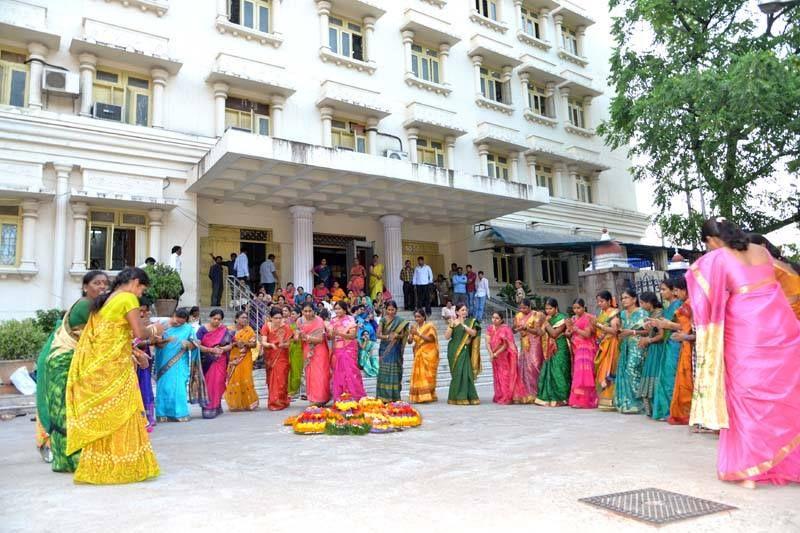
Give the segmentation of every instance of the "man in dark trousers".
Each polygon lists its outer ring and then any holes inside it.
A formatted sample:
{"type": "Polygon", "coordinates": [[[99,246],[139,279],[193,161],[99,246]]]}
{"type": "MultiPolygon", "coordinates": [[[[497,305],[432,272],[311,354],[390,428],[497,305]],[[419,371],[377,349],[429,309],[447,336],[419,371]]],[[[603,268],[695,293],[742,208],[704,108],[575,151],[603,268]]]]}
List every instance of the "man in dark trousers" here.
{"type": "Polygon", "coordinates": [[[211,266],[208,275],[212,285],[211,304],[212,307],[219,307],[223,288],[223,281],[224,277],[223,266],[223,260],[221,256],[214,257],[214,262],[211,266]]]}
{"type": "Polygon", "coordinates": [[[412,268],[410,260],[406,260],[405,265],[400,274],[400,278],[403,284],[404,306],[405,310],[409,311],[415,309],[415,305],[414,288],[412,282],[413,281],[414,269],[412,268]]]}
{"type": "Polygon", "coordinates": [[[418,265],[414,270],[412,283],[413,282],[415,297],[415,302],[418,308],[425,309],[427,316],[431,317],[431,288],[433,284],[433,274],[431,268],[425,264],[424,257],[418,256],[418,265]]]}

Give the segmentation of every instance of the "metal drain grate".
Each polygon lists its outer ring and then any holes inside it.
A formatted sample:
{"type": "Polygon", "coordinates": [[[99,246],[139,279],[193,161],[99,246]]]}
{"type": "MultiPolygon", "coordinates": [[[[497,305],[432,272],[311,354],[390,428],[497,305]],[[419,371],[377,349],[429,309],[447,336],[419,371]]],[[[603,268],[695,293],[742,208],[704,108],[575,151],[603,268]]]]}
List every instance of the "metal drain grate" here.
{"type": "Polygon", "coordinates": [[[736,507],[677,493],[654,488],[647,488],[637,490],[579,499],[579,501],[609,510],[627,517],[653,524],[661,525],[676,521],[737,509],[736,507]]]}

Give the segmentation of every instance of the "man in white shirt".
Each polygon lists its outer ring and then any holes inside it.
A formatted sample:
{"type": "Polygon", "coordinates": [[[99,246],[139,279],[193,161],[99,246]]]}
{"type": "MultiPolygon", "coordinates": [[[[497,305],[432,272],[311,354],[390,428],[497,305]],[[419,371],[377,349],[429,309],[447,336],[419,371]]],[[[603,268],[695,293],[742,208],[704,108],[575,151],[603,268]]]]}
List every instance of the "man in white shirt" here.
{"type": "Polygon", "coordinates": [[[490,292],[488,279],[484,275],[484,271],[479,271],[476,282],[475,303],[475,318],[480,321],[483,321],[486,300],[490,297],[490,292]]]}
{"type": "Polygon", "coordinates": [[[276,268],[274,264],[275,254],[269,254],[267,259],[260,265],[260,282],[261,286],[266,292],[270,296],[275,293],[277,278],[276,268]]]}
{"type": "Polygon", "coordinates": [[[249,261],[246,253],[246,249],[242,248],[234,263],[234,267],[235,275],[241,285],[246,286],[248,285],[249,277],[249,261]]]}
{"type": "Polygon", "coordinates": [[[427,316],[431,317],[431,305],[430,301],[431,289],[433,282],[433,276],[431,268],[425,264],[424,257],[418,256],[418,265],[414,270],[412,281],[415,294],[415,300],[418,308],[425,309],[427,316]]]}
{"type": "MultiPolygon", "coordinates": [[[[180,277],[182,268],[182,262],[181,258],[182,252],[182,247],[177,245],[172,247],[170,258],[169,261],[169,266],[177,272],[180,277]]],[[[184,294],[184,286],[181,280],[181,289],[180,293],[179,298],[184,294]]]]}

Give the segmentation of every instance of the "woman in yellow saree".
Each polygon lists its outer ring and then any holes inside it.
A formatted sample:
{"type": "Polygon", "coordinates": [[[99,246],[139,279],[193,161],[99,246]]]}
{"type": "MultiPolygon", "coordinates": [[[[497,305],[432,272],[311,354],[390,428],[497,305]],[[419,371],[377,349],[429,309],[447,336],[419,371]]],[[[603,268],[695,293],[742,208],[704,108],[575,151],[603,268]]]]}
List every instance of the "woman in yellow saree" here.
{"type": "Polygon", "coordinates": [[[384,274],[384,265],[379,262],[379,256],[374,254],[372,264],[369,269],[369,282],[370,296],[373,302],[375,301],[378,294],[383,294],[384,282],[383,278],[384,274]]]}
{"type": "Polygon", "coordinates": [[[613,299],[609,291],[601,291],[596,298],[597,305],[601,312],[597,317],[595,324],[599,343],[599,347],[595,361],[595,369],[596,383],[599,400],[598,409],[603,410],[614,410],[613,400],[615,391],[615,382],[619,352],[619,338],[620,322],[618,309],[613,306],[613,299]]]}
{"type": "Polygon", "coordinates": [[[253,380],[253,360],[252,353],[257,344],[256,333],[249,324],[249,319],[246,311],[241,311],[236,314],[235,321],[235,333],[227,369],[227,382],[224,397],[230,411],[251,411],[257,409],[259,402],[253,380]]]}
{"type": "Polygon", "coordinates": [[[424,309],[420,308],[414,314],[415,321],[411,328],[408,342],[414,344],[413,353],[413,364],[410,388],[410,402],[415,403],[423,403],[434,402],[438,400],[436,393],[436,385],[440,355],[436,328],[432,323],[427,321],[427,315],[424,309]]]}
{"type": "Polygon", "coordinates": [[[134,336],[145,339],[156,335],[156,325],[145,327],[139,316],[139,298],[149,284],[148,276],[142,269],[126,268],[117,275],[110,294],[101,296],[93,303],[89,320],[79,340],[68,375],[66,395],[67,455],[81,450],[81,457],[74,479],[78,483],[112,484],[142,481],[159,475],[159,468],[149,440],[133,358],[132,340],[134,336]]]}

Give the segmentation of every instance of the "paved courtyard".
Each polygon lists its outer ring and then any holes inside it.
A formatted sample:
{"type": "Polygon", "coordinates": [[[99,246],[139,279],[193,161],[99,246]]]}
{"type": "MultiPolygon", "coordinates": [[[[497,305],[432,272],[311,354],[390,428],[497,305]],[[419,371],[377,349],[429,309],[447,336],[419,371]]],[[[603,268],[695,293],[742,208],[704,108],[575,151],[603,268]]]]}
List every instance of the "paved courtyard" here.
{"type": "Polygon", "coordinates": [[[70,475],[53,474],[39,458],[33,443],[34,426],[27,416],[0,423],[0,531],[267,531],[271,532],[340,531],[437,531],[534,531],[545,526],[548,531],[644,531],[652,528],[576,501],[583,497],[654,486],[732,505],[740,509],[662,527],[666,531],[766,531],[783,532],[800,531],[800,486],[749,490],[717,481],[714,473],[716,437],[690,434],[685,427],[672,427],[640,417],[593,411],[490,404],[491,388],[481,390],[484,403],[477,407],[454,407],[441,403],[422,407],[424,426],[396,434],[355,437],[297,436],[281,423],[286,416],[300,411],[300,405],[283,412],[227,413],[215,421],[194,420],[187,424],[160,424],[152,436],[163,474],[148,483],[108,487],[75,486],[70,475]]]}

